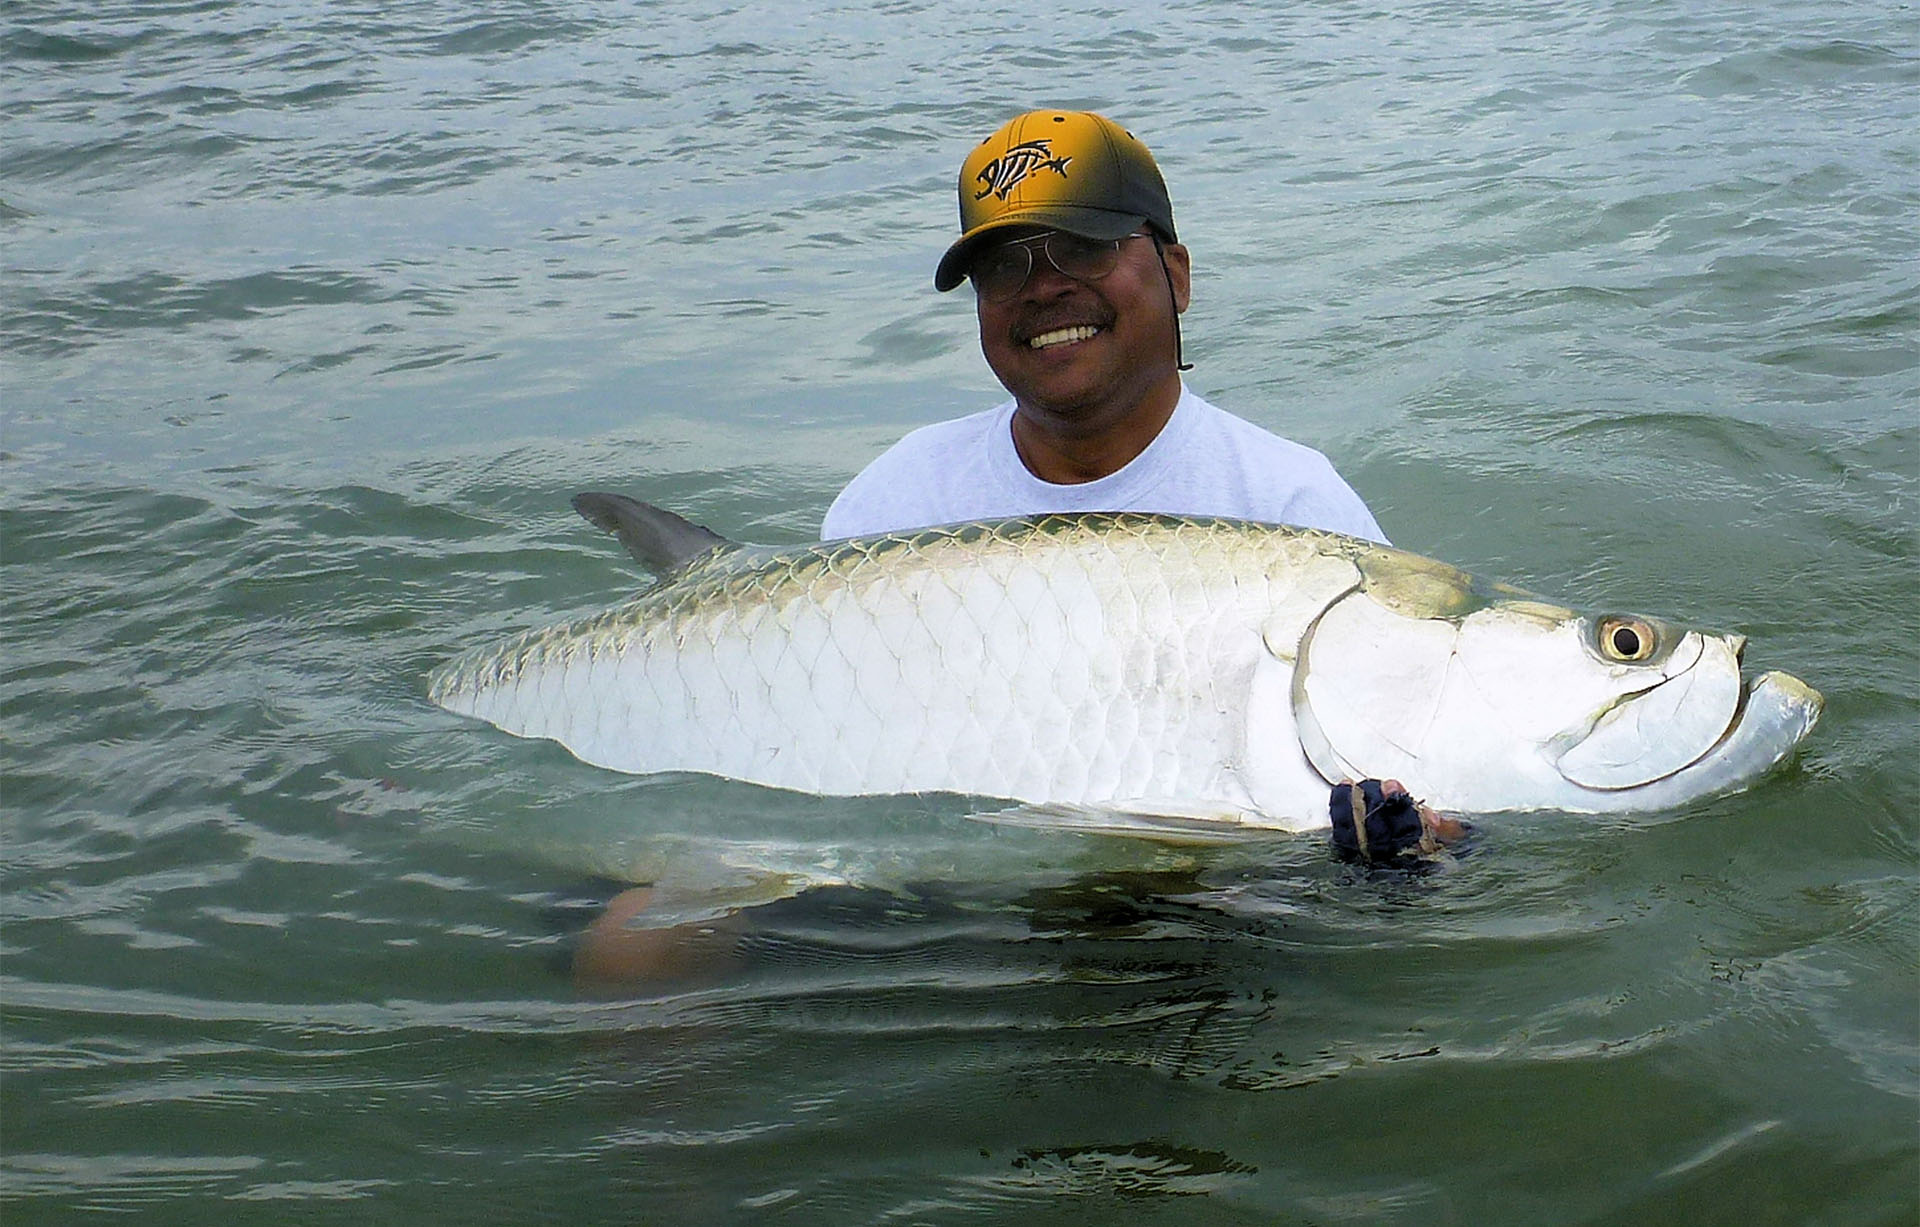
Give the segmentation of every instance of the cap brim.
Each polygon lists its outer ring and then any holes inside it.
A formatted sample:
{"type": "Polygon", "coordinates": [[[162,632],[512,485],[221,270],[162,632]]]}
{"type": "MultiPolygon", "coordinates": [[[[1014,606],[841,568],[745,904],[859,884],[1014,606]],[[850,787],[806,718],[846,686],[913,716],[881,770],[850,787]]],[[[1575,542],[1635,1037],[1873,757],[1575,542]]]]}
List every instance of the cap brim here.
{"type": "Polygon", "coordinates": [[[943,293],[954,288],[965,279],[972,254],[982,241],[1000,231],[1016,227],[1035,227],[1060,230],[1089,239],[1104,240],[1118,239],[1134,232],[1147,221],[1144,215],[1116,213],[1110,210],[1091,207],[1049,204],[1002,215],[965,233],[950,246],[939,262],[934,279],[935,288],[943,293]]]}

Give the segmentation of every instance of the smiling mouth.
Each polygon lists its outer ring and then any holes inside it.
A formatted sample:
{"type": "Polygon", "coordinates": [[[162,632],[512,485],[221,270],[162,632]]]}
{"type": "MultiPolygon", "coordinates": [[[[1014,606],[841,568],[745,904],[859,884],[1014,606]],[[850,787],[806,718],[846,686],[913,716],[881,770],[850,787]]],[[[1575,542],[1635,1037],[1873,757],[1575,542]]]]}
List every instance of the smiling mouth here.
{"type": "Polygon", "coordinates": [[[1050,330],[1031,337],[1026,343],[1030,349],[1039,350],[1089,339],[1098,334],[1101,329],[1090,325],[1078,325],[1050,330]]]}

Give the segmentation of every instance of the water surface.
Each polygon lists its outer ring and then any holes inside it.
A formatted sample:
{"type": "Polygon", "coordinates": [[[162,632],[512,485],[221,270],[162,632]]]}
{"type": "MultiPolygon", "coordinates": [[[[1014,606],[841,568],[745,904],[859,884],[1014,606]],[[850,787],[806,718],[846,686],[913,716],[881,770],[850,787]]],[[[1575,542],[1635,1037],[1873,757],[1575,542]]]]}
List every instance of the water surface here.
{"type": "Polygon", "coordinates": [[[1224,1223],[1911,1223],[1920,1212],[1914,795],[1920,791],[1916,186],[1920,54],[1910,10],[1865,4],[1263,6],[1203,0],[1158,7],[861,5],[112,3],[22,2],[0,14],[1,412],[1,1187],[10,1224],[136,1211],[143,1222],[1224,1223]],[[1790,669],[1828,695],[1828,714],[1798,760],[1751,792],[1628,823],[1545,815],[1493,822],[1461,863],[1415,879],[1358,875],[1309,838],[1201,862],[1037,840],[1026,872],[979,880],[963,870],[991,832],[942,799],[830,803],[710,781],[622,779],[431,709],[423,675],[460,648],[625,596],[642,578],[565,504],[577,488],[621,488],[744,539],[806,541],[838,485],[902,430],[995,400],[963,296],[931,291],[963,151],[1015,109],[1046,103],[1107,110],[1156,149],[1197,267],[1186,345],[1203,396],[1330,453],[1398,544],[1585,605],[1636,609],[1748,633],[1750,665],[1790,669]],[[952,841],[953,873],[880,891],[831,891],[761,909],[731,965],[676,986],[576,988],[565,953],[602,873],[637,874],[662,847],[818,846],[850,859],[952,841]]]}

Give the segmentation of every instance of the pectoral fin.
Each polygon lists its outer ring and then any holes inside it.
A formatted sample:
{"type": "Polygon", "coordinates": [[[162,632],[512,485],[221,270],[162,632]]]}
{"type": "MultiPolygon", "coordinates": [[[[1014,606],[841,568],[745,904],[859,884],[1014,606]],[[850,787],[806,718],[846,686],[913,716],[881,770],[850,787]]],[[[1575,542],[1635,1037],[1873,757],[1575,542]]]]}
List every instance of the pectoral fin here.
{"type": "Polygon", "coordinates": [[[1137,798],[1100,805],[1061,803],[1026,804],[972,815],[976,820],[997,825],[1075,833],[1128,836],[1174,845],[1220,845],[1271,839],[1282,833],[1251,811],[1216,805],[1201,805],[1173,799],[1137,798]]]}

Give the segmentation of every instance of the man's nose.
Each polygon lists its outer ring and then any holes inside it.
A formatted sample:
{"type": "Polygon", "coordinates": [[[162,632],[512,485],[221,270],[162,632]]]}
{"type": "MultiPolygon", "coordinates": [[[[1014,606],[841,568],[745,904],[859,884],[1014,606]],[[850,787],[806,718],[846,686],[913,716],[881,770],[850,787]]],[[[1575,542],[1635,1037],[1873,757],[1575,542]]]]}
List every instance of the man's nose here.
{"type": "Polygon", "coordinates": [[[1074,278],[1060,271],[1043,252],[1035,252],[1032,265],[1022,291],[1024,296],[1042,298],[1056,296],[1062,291],[1071,289],[1080,283],[1074,278]]]}

